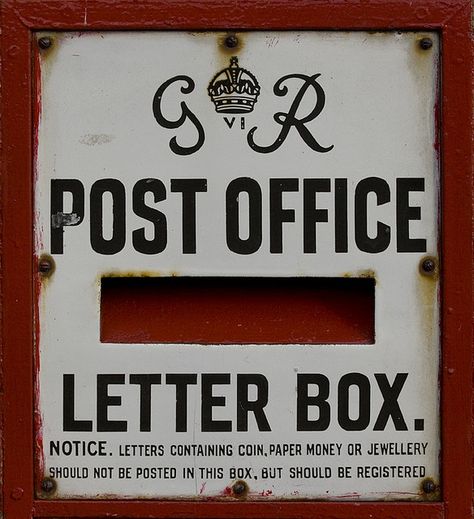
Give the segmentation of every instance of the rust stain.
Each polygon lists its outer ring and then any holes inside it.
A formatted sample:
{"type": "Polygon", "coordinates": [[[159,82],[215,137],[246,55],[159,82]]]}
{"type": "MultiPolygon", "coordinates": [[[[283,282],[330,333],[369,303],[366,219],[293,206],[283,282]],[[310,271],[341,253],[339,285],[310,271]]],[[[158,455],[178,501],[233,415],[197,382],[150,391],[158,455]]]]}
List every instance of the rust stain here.
{"type": "Polygon", "coordinates": [[[377,276],[375,270],[371,269],[365,269],[354,272],[348,271],[343,273],[342,276],[344,278],[365,278],[374,279],[374,281],[377,281],[377,276]]]}
{"type": "Polygon", "coordinates": [[[110,277],[113,278],[145,278],[168,277],[177,277],[181,276],[181,272],[174,270],[169,271],[149,270],[111,270],[97,274],[97,282],[100,282],[101,279],[110,277]]]}
{"type": "Polygon", "coordinates": [[[174,271],[164,272],[157,270],[109,270],[111,271],[106,271],[97,275],[95,281],[95,285],[97,288],[97,299],[99,306],[101,297],[100,293],[101,283],[103,278],[147,278],[170,277],[177,277],[181,275],[178,271],[174,271]]]}
{"type": "MultiPolygon", "coordinates": [[[[136,270],[112,270],[101,273],[97,276],[97,280],[99,283],[101,279],[109,277],[115,278],[120,277],[124,278],[141,277],[145,278],[148,277],[157,277],[166,276],[167,274],[161,272],[157,270],[156,271],[136,270]]],[[[168,275],[171,276],[178,275],[171,271],[168,275]]]]}
{"type": "Polygon", "coordinates": [[[66,36],[62,33],[46,32],[37,32],[36,35],[36,45],[38,49],[41,60],[44,63],[53,59],[57,52],[59,45],[60,41],[66,36]],[[45,36],[51,40],[51,46],[45,49],[39,48],[38,41],[45,36]]]}
{"type": "Polygon", "coordinates": [[[419,271],[422,276],[430,279],[436,282],[439,278],[439,262],[436,256],[425,256],[420,260],[419,265],[419,271]],[[434,267],[432,270],[425,270],[423,267],[424,263],[428,261],[433,263],[434,267]]]}
{"type": "Polygon", "coordinates": [[[41,265],[45,265],[45,266],[49,265],[49,270],[39,270],[40,280],[47,281],[54,274],[56,267],[54,259],[52,256],[44,252],[40,257],[38,261],[38,268],[41,269],[41,265]]]}
{"type": "Polygon", "coordinates": [[[240,500],[246,499],[249,493],[249,487],[245,480],[237,480],[232,486],[232,497],[233,497],[240,500]]]}
{"type": "Polygon", "coordinates": [[[433,502],[434,501],[441,501],[441,492],[440,485],[436,483],[434,479],[430,477],[425,477],[422,481],[420,485],[420,489],[419,496],[425,501],[433,502]],[[428,492],[430,493],[425,492],[424,487],[426,483],[430,483],[434,484],[435,488],[433,492],[428,492]]]}
{"type": "MultiPolygon", "coordinates": [[[[359,493],[355,492],[349,492],[345,494],[335,495],[334,498],[339,499],[359,499],[361,495],[359,493]]],[[[329,500],[331,499],[326,499],[329,500]]]]}
{"type": "Polygon", "coordinates": [[[364,270],[358,271],[357,276],[357,277],[364,278],[370,278],[375,280],[376,278],[376,273],[374,270],[370,269],[366,269],[364,270]]]}
{"type": "Polygon", "coordinates": [[[419,275],[417,276],[418,290],[417,290],[419,301],[421,317],[421,322],[423,329],[423,334],[427,339],[426,344],[428,348],[431,348],[432,344],[433,331],[440,326],[434,311],[436,305],[438,294],[439,264],[437,258],[429,257],[435,261],[436,269],[431,273],[426,273],[420,267],[426,258],[421,259],[418,269],[419,275]]]}
{"type": "MultiPolygon", "coordinates": [[[[223,33],[219,33],[212,35],[216,38],[215,57],[217,63],[216,68],[216,73],[228,67],[230,62],[230,58],[235,57],[239,58],[240,62],[240,56],[245,47],[245,37],[243,32],[227,32],[223,33]],[[229,37],[235,37],[237,44],[231,48],[226,44],[226,39],[229,37]]],[[[245,63],[238,63],[245,68],[245,63]]]]}
{"type": "MultiPolygon", "coordinates": [[[[354,492],[349,492],[345,494],[336,495],[329,497],[321,496],[313,497],[301,496],[298,491],[291,492],[290,496],[275,496],[272,490],[264,490],[258,493],[248,493],[246,496],[246,501],[251,502],[283,502],[287,501],[300,502],[313,502],[324,503],[340,501],[360,501],[361,494],[354,492]]],[[[218,495],[196,495],[192,496],[186,495],[172,495],[159,498],[172,502],[204,503],[209,502],[223,503],[231,501],[236,502],[243,501],[242,496],[238,496],[233,493],[231,487],[227,487],[218,495]]],[[[391,501],[390,496],[407,496],[403,501],[412,502],[435,502],[440,500],[440,492],[437,486],[435,491],[428,494],[421,490],[418,492],[390,492],[382,493],[376,492],[370,493],[374,496],[387,499],[391,501]]],[[[148,500],[153,499],[148,495],[132,495],[124,494],[105,493],[93,495],[93,500],[98,501],[125,500],[130,501],[148,500]]],[[[84,499],[85,495],[76,493],[54,494],[48,494],[40,490],[37,494],[38,499],[84,499]]]]}
{"type": "MultiPolygon", "coordinates": [[[[399,36],[400,32],[401,31],[385,30],[368,30],[364,32],[370,37],[374,37],[384,39],[392,39],[394,35],[398,34],[399,36]]],[[[352,31],[341,31],[341,33],[347,35],[349,38],[352,34],[352,31]]]]}
{"type": "Polygon", "coordinates": [[[428,95],[432,93],[430,89],[427,90],[427,80],[435,71],[431,71],[434,61],[433,54],[438,52],[436,37],[434,34],[426,33],[414,33],[412,41],[412,49],[407,55],[407,64],[418,87],[419,92],[428,95]],[[433,42],[432,47],[426,50],[421,47],[420,42],[425,38],[430,38],[433,42]]]}
{"type": "Polygon", "coordinates": [[[45,477],[42,479],[36,494],[38,498],[45,499],[51,499],[55,497],[57,492],[57,482],[53,479],[49,477],[45,477]]]}
{"type": "Polygon", "coordinates": [[[218,66],[222,69],[226,68],[229,64],[229,60],[232,56],[236,56],[245,48],[245,32],[241,31],[241,32],[230,31],[226,32],[206,31],[195,31],[187,33],[192,37],[207,39],[212,38],[212,40],[216,42],[215,48],[217,57],[218,66]],[[236,45],[231,47],[225,44],[228,37],[236,37],[236,45]]]}
{"type": "Polygon", "coordinates": [[[426,57],[430,57],[432,52],[435,50],[435,42],[433,38],[433,34],[427,33],[418,33],[415,35],[414,42],[416,53],[417,55],[421,56],[426,59],[426,57]],[[420,44],[421,40],[426,39],[424,38],[428,38],[432,40],[433,40],[433,45],[431,48],[427,49],[423,49],[420,44]]]}
{"type": "Polygon", "coordinates": [[[218,46],[218,50],[222,53],[228,58],[242,51],[245,45],[244,36],[242,32],[238,33],[234,32],[229,32],[227,33],[219,34],[217,37],[218,46]],[[234,38],[237,44],[231,47],[226,44],[228,38],[234,38]]]}
{"type": "Polygon", "coordinates": [[[44,291],[52,280],[51,277],[55,270],[55,260],[48,254],[44,253],[39,257],[35,257],[35,264],[37,269],[43,260],[52,267],[48,272],[39,272],[35,279],[34,332],[34,367],[35,371],[34,386],[34,409],[33,413],[34,427],[34,476],[35,486],[38,497],[43,497],[43,492],[41,489],[45,467],[44,451],[43,432],[43,417],[40,406],[40,365],[41,357],[40,353],[41,323],[40,316],[47,313],[46,301],[44,295],[44,291]]]}

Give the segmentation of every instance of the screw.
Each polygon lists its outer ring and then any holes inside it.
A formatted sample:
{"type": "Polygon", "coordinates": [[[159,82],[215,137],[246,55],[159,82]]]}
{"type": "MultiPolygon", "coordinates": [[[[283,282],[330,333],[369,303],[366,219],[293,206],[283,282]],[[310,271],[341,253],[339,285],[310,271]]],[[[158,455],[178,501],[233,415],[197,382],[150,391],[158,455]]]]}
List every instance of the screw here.
{"type": "Polygon", "coordinates": [[[56,482],[51,478],[44,478],[41,484],[41,487],[44,492],[49,494],[55,491],[56,489],[56,482]]]}
{"type": "Polygon", "coordinates": [[[228,35],[225,39],[225,43],[226,47],[230,48],[234,48],[237,47],[238,43],[238,39],[236,35],[232,34],[230,35],[228,35]]]}
{"type": "Polygon", "coordinates": [[[421,271],[422,274],[431,275],[435,273],[436,269],[436,262],[434,258],[428,257],[421,261],[420,267],[421,271]]]}
{"type": "Polygon", "coordinates": [[[241,480],[235,482],[232,487],[233,493],[237,496],[243,496],[248,490],[248,486],[245,481],[241,480]]]}
{"type": "Polygon", "coordinates": [[[53,269],[53,265],[51,260],[47,258],[41,258],[39,262],[38,268],[40,273],[47,275],[47,274],[51,273],[52,269],[53,269]]]}
{"type": "Polygon", "coordinates": [[[428,478],[424,480],[422,484],[422,489],[424,493],[429,494],[435,492],[436,488],[436,484],[435,483],[432,479],[428,478]]]}
{"type": "Polygon", "coordinates": [[[51,47],[53,42],[51,38],[46,36],[44,37],[39,38],[38,42],[38,46],[42,49],[47,49],[51,47]]]}
{"type": "Polygon", "coordinates": [[[426,50],[430,49],[433,45],[433,40],[432,42],[431,38],[422,38],[419,42],[419,47],[420,45],[421,49],[426,50]]]}

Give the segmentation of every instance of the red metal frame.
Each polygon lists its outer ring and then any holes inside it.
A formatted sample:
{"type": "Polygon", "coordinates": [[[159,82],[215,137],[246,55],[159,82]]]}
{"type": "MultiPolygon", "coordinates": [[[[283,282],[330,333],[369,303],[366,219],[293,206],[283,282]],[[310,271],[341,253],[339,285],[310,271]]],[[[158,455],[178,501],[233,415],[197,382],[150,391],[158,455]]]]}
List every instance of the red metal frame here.
{"type": "Polygon", "coordinates": [[[471,217],[472,199],[471,170],[472,65],[470,0],[374,0],[367,2],[352,0],[199,0],[184,2],[180,0],[3,0],[2,5],[2,83],[1,102],[2,124],[1,185],[2,193],[2,293],[3,395],[3,507],[5,519],[22,519],[56,517],[157,517],[227,517],[365,519],[369,517],[384,519],[466,519],[472,516],[472,361],[471,357],[472,273],[471,217]],[[438,30],[442,41],[441,138],[440,144],[442,173],[442,264],[443,268],[441,398],[442,420],[442,502],[430,503],[211,502],[61,501],[36,500],[34,496],[34,375],[33,358],[34,312],[33,281],[36,275],[33,259],[33,210],[32,203],[34,107],[32,47],[35,30],[115,30],[119,29],[247,29],[438,30]]]}

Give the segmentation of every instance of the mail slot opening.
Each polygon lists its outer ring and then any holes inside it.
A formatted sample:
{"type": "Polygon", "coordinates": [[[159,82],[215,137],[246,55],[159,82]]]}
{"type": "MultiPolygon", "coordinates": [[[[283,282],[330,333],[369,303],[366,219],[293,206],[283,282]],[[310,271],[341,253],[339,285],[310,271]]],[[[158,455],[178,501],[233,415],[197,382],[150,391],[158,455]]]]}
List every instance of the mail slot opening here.
{"type": "Polygon", "coordinates": [[[375,280],[370,278],[340,278],[208,277],[103,277],[101,283],[101,341],[105,343],[176,343],[223,344],[374,344],[374,316],[375,280]]]}

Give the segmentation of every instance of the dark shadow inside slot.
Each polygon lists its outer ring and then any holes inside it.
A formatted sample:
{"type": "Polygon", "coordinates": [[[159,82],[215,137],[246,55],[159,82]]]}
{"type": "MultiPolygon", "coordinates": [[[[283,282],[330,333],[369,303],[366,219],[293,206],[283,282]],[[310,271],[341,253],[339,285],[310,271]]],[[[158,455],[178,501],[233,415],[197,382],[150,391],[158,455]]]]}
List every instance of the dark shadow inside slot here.
{"type": "Polygon", "coordinates": [[[103,277],[101,284],[101,341],[105,343],[176,343],[223,344],[373,344],[375,336],[374,312],[375,304],[375,280],[371,278],[258,277],[103,277]]]}

